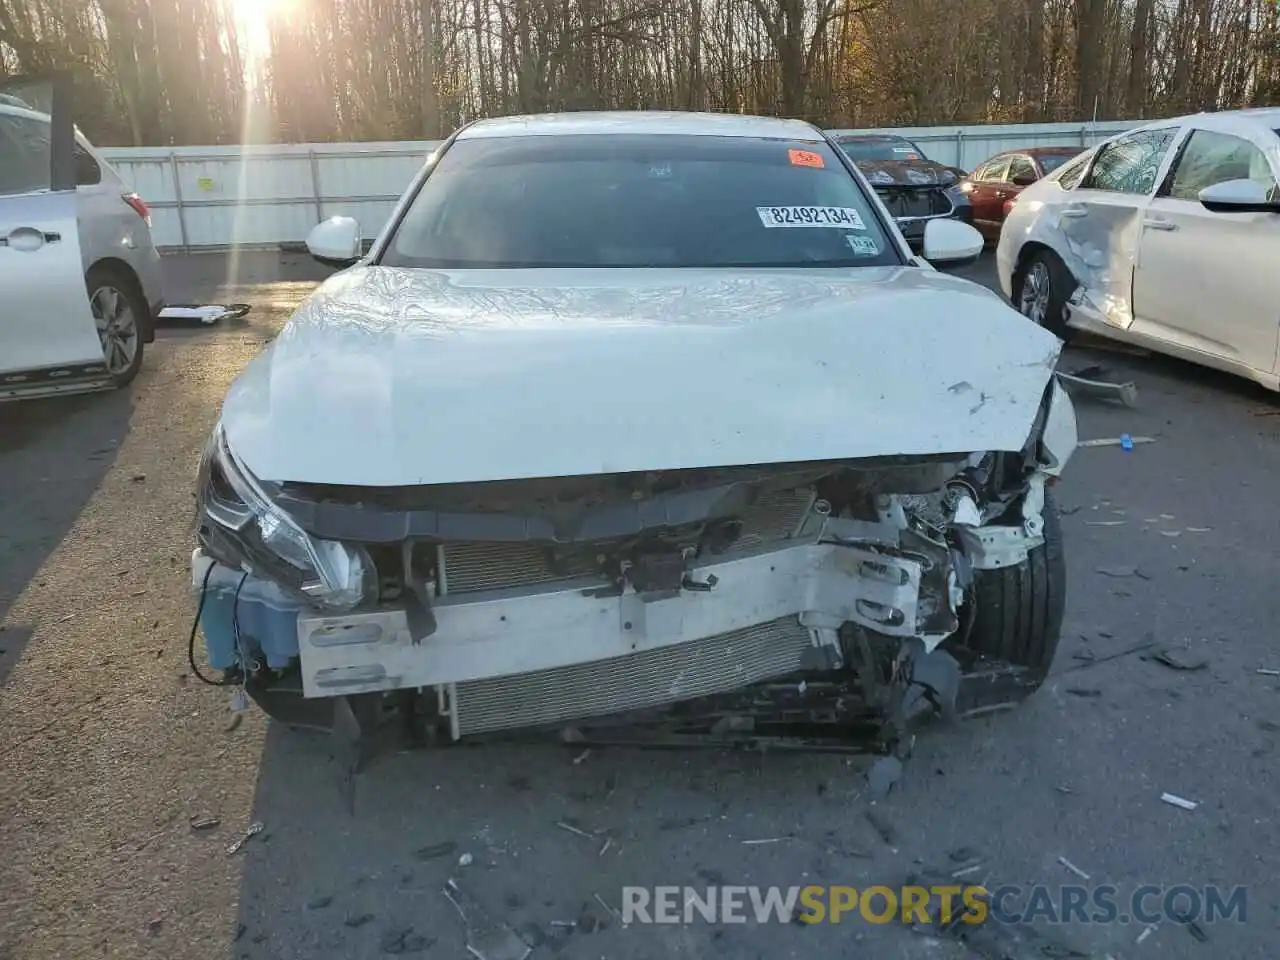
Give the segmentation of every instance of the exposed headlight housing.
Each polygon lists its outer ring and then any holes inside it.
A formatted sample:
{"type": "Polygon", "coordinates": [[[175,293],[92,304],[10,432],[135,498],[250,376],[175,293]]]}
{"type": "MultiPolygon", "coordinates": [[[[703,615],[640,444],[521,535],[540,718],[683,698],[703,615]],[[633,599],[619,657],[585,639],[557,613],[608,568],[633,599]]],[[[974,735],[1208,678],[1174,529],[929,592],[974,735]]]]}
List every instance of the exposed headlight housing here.
{"type": "Polygon", "coordinates": [[[366,551],[340,542],[315,538],[302,529],[288,514],[274,504],[261,485],[231,451],[220,423],[206,445],[199,472],[197,496],[202,514],[200,536],[203,546],[218,560],[274,582],[307,601],[343,611],[355,607],[374,592],[375,571],[366,551]]]}

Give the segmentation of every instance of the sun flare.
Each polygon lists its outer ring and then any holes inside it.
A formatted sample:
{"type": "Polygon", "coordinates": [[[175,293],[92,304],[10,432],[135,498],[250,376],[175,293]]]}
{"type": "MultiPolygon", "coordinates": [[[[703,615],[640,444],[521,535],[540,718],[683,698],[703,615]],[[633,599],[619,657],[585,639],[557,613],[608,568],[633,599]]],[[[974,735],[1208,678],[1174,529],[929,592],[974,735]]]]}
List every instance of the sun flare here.
{"type": "Polygon", "coordinates": [[[269,55],[271,46],[271,28],[273,21],[286,15],[294,0],[231,0],[234,13],[237,33],[243,53],[250,62],[259,62],[269,55]]]}

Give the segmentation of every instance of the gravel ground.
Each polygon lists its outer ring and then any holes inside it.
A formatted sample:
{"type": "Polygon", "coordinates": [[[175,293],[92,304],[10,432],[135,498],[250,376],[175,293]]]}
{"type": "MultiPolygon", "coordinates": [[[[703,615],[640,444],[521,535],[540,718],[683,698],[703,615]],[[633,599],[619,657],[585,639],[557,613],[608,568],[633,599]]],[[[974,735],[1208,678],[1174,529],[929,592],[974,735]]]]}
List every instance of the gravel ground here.
{"type": "Polygon", "coordinates": [[[839,925],[620,926],[595,898],[618,908],[623,885],[896,884],[917,868],[956,869],[955,852],[983,862],[966,880],[1057,886],[1082,882],[1058,861],[1063,856],[1097,883],[1248,887],[1246,922],[1190,927],[1164,922],[1137,945],[1141,925],[1072,923],[1042,934],[1072,944],[1077,954],[1018,948],[1011,956],[1272,957],[1278,921],[1275,739],[1280,728],[1280,680],[1256,671],[1278,668],[1275,479],[1280,473],[1280,404],[1258,388],[1169,360],[1097,355],[1140,385],[1140,408],[1131,411],[1081,404],[1081,436],[1150,435],[1153,444],[1080,450],[1061,487],[1071,584],[1063,645],[1050,683],[1019,710],[927,733],[893,794],[869,807],[858,762],[841,757],[594,751],[581,762],[562,748],[492,747],[384,755],[360,780],[350,814],[328,738],[272,728],[256,712],[233,724],[225,694],[196,683],[186,662],[192,473],[228,382],[274,333],[323,272],[300,257],[206,255],[170,260],[172,298],[252,302],[251,316],[218,329],[163,332],[131,391],[0,407],[0,958],[257,958],[466,957],[464,923],[440,890],[450,876],[488,912],[517,930],[541,954],[580,958],[869,956],[881,959],[993,956],[982,947],[849,919],[839,925]],[[1149,637],[1207,662],[1186,672],[1134,655],[1102,660],[1149,637]],[[225,847],[255,820],[265,829],[231,857],[225,847]],[[1161,803],[1162,790],[1200,802],[1193,812],[1161,803]],[[218,817],[218,826],[194,831],[190,818],[218,817]]]}

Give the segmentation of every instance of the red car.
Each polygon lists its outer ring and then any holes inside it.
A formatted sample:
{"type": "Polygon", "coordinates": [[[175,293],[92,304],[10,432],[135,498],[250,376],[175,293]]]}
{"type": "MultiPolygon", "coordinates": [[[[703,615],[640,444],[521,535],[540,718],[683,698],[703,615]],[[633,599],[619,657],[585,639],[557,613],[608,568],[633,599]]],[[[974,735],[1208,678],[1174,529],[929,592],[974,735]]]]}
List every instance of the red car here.
{"type": "Polygon", "coordinates": [[[978,165],[960,185],[960,190],[969,198],[973,208],[973,225],[989,240],[997,240],[1007,214],[1021,190],[1080,154],[1084,147],[1041,147],[1003,152],[978,165]]]}

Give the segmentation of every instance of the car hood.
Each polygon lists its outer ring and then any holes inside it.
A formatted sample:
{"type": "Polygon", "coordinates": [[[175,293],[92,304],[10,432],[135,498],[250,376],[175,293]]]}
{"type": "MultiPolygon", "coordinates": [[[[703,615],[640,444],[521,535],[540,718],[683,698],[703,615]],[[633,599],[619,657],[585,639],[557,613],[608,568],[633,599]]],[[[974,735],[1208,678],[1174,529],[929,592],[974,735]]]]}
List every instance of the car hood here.
{"type": "Polygon", "coordinates": [[[955,185],[964,174],[957,175],[956,169],[930,160],[859,160],[855,163],[873,187],[892,186],[922,187],[955,185]]]}
{"type": "Polygon", "coordinates": [[[298,310],[276,340],[233,382],[221,419],[229,445],[262,480],[369,486],[397,486],[851,458],[1022,449],[1062,344],[978,285],[921,267],[744,271],[715,269],[437,271],[358,266],[330,279],[298,310]]]}

